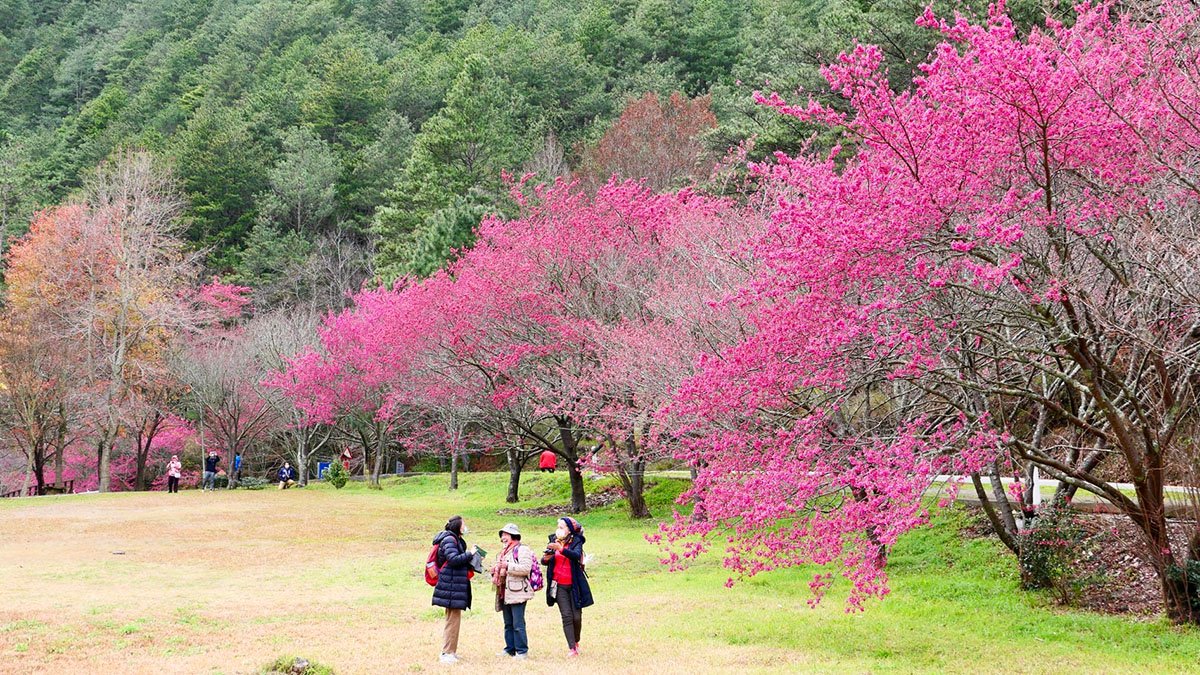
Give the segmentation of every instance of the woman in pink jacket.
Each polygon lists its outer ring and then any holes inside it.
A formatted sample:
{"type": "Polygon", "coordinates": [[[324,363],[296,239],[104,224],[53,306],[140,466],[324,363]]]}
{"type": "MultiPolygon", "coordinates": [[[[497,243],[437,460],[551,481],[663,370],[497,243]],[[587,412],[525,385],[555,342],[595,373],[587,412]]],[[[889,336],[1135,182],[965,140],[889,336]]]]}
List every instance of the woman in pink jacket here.
{"type": "Polygon", "coordinates": [[[167,466],[168,488],[168,493],[177,493],[181,474],[182,465],[176,454],[172,455],[171,459],[167,466]]]}

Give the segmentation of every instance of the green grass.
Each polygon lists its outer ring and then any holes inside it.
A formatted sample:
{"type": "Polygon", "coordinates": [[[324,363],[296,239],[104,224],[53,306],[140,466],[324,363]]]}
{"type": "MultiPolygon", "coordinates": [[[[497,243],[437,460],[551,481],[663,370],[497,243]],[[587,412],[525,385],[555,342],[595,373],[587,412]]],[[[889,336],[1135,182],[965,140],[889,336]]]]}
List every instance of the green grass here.
{"type": "MultiPolygon", "coordinates": [[[[450,515],[462,514],[470,529],[467,540],[495,552],[499,526],[518,522],[528,543],[538,548],[555,526],[555,516],[500,515],[498,510],[564,506],[570,499],[566,475],[524,475],[519,505],[505,504],[506,474],[463,474],[458,491],[450,492],[446,474],[389,479],[379,491],[354,481],[341,490],[318,484],[297,492],[270,490],[212,495],[117,494],[20,501],[31,519],[46,504],[62,522],[90,523],[83,555],[63,560],[56,540],[39,542],[40,566],[16,570],[17,589],[33,584],[25,602],[41,605],[38,611],[0,613],[0,673],[9,658],[24,672],[64,670],[72,663],[120,661],[131,672],[154,672],[165,659],[182,672],[260,672],[300,654],[336,672],[440,671],[436,653],[442,613],[431,605],[421,569],[432,538],[450,515]],[[186,520],[199,508],[219,534],[199,538],[186,520]],[[129,553],[114,560],[108,552],[115,536],[129,553]],[[114,585],[124,589],[122,597],[106,593],[114,585]],[[280,588],[290,589],[287,602],[279,600],[280,588]]],[[[584,659],[566,662],[554,613],[539,596],[531,605],[531,660],[525,671],[640,672],[649,667],[670,672],[1039,673],[1195,672],[1200,661],[1200,630],[1175,628],[1160,620],[1137,620],[1058,608],[1042,595],[1020,591],[1013,558],[998,542],[961,536],[971,517],[965,510],[941,511],[930,525],[904,536],[890,557],[891,594],[858,614],[845,612],[847,582],[839,579],[821,604],[811,608],[809,584],[818,568],[798,568],[763,574],[726,588],[719,554],[704,557],[683,573],[669,573],[659,564],[660,551],[645,540],[658,521],[633,521],[621,502],[581,515],[593,561],[588,570],[598,605],[585,611],[584,659]]],[[[494,672],[500,621],[491,608],[486,579],[475,579],[475,608],[464,617],[462,650],[472,669],[494,672]]],[[[646,499],[657,517],[666,517],[687,482],[655,475],[646,499]]],[[[56,520],[43,527],[41,538],[81,536],[60,533],[56,520]]],[[[606,478],[586,482],[590,493],[614,483],[606,478]]]]}
{"type": "MultiPolygon", "coordinates": [[[[1020,591],[1013,557],[995,540],[969,539],[959,533],[971,518],[962,508],[941,513],[929,525],[904,536],[890,557],[891,595],[868,604],[866,612],[846,613],[844,603],[848,582],[839,579],[818,607],[809,607],[809,584],[817,568],[798,568],[759,575],[726,589],[718,555],[709,555],[683,573],[665,573],[657,561],[657,549],[643,541],[655,523],[631,521],[622,502],[581,516],[596,563],[590,571],[599,602],[629,602],[638,640],[664,640],[688,650],[724,645],[787,650],[809,655],[819,670],[901,672],[978,671],[1182,672],[1200,668],[1200,630],[1173,627],[1163,620],[1140,620],[1058,608],[1044,595],[1020,591]],[[639,607],[641,597],[666,598],[664,603],[639,607]]],[[[397,479],[386,484],[379,497],[405,502],[421,499],[423,510],[462,514],[472,531],[469,539],[486,546],[503,504],[504,482],[501,476],[467,474],[455,494],[446,490],[446,476],[425,476],[397,479]]],[[[569,501],[567,482],[540,474],[522,478],[522,509],[569,501]]],[[[676,479],[658,479],[647,496],[655,515],[665,516],[686,484],[676,479]]],[[[354,583],[391,588],[404,588],[404,578],[392,566],[356,567],[354,583]]],[[[554,518],[515,517],[530,543],[539,542],[554,526],[554,518]]],[[[604,486],[608,481],[589,481],[588,490],[604,486]]],[[[436,611],[424,618],[436,621],[436,611]]]]}

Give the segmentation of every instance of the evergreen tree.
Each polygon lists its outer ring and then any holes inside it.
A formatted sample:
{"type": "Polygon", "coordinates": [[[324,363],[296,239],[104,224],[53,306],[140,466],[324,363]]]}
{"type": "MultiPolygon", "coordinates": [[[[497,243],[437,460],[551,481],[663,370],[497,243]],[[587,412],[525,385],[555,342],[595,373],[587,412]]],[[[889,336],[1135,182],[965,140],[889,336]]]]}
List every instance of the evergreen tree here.
{"type": "MultiPolygon", "coordinates": [[[[473,204],[485,201],[497,204],[502,200],[502,171],[519,165],[529,154],[529,144],[517,128],[515,104],[505,82],[496,76],[482,55],[473,55],[466,60],[449,93],[444,108],[425,124],[415,140],[412,154],[396,187],[388,193],[390,203],[378,212],[374,231],[381,237],[377,261],[380,272],[391,277],[415,270],[414,252],[418,242],[432,236],[430,217],[474,189],[473,204]]],[[[468,234],[448,237],[455,241],[469,241],[470,228],[461,217],[449,218],[468,234]]]]}
{"type": "Polygon", "coordinates": [[[191,205],[187,235],[191,241],[215,248],[210,261],[218,268],[232,264],[232,252],[248,232],[255,219],[254,197],[266,187],[266,170],[262,151],[252,135],[247,124],[234,109],[207,105],[201,109],[176,136],[173,149],[177,160],[177,170],[191,205]]]}
{"type": "Polygon", "coordinates": [[[283,155],[268,173],[270,189],[258,198],[258,210],[260,217],[278,225],[285,231],[307,232],[319,229],[328,223],[336,209],[336,186],[340,173],[338,162],[330,146],[308,129],[297,127],[285,131],[282,138],[283,155]]]}

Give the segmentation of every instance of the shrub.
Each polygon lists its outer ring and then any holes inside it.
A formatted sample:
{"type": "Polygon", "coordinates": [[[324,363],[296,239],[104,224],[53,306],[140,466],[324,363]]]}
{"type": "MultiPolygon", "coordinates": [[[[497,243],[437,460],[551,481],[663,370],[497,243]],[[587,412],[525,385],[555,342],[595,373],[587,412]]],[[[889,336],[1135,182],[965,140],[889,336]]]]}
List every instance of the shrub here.
{"type": "Polygon", "coordinates": [[[324,474],[325,479],[333,485],[337,489],[343,488],[349,479],[349,474],[340,462],[334,460],[324,474]]]}
{"type": "Polygon", "coordinates": [[[281,656],[268,664],[260,671],[261,675],[334,675],[333,669],[327,666],[298,657],[288,656],[281,656]]]}
{"type": "Polygon", "coordinates": [[[250,490],[260,490],[270,485],[270,481],[264,478],[252,476],[246,476],[238,480],[238,486],[250,490]]]}
{"type": "Polygon", "coordinates": [[[1031,526],[1021,532],[1019,560],[1023,588],[1031,589],[1045,589],[1051,591],[1061,604],[1075,604],[1086,587],[1098,581],[1093,575],[1083,574],[1080,562],[1094,554],[1086,540],[1087,534],[1080,524],[1079,516],[1066,505],[1047,505],[1034,515],[1031,526]]]}

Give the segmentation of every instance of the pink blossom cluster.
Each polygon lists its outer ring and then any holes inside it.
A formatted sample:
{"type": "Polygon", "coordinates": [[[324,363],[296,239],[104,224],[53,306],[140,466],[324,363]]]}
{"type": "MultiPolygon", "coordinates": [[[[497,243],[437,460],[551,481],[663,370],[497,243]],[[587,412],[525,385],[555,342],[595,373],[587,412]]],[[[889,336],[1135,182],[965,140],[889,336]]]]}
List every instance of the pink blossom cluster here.
{"type": "MultiPolygon", "coordinates": [[[[848,610],[888,593],[886,560],[898,538],[927,520],[924,496],[935,475],[977,472],[1019,439],[1008,410],[997,405],[1007,367],[1052,373],[1070,335],[1027,349],[1016,321],[1069,326],[1087,307],[1104,251],[1133,251],[1156,236],[1153,224],[1194,204],[1200,130],[1189,115],[1200,109],[1200,67],[1181,47],[1200,26],[1195,6],[1170,0],[1149,20],[1119,13],[1112,5],[1079,5],[1074,22],[1019,34],[999,2],[983,23],[925,13],[917,23],[944,36],[909,90],[891,88],[879,47],[857,46],[823,71],[846,108],[789,103],[776,94],[758,94],[761,104],[842,135],[842,145],[749,166],[760,190],[736,202],[688,190],[658,195],[633,182],[611,182],[592,196],[567,183],[516,190],[520,218],[484,220],[476,244],[440,273],[360,293],[353,308],[326,320],[318,348],[302,354],[272,381],[316,422],[360,410],[397,424],[395,433],[415,444],[459,443],[466,418],[495,434],[513,424],[535,434],[538,421],[572,426],[590,442],[587,463],[621,473],[669,453],[695,470],[698,478],[680,500],[689,505],[649,539],[665,547],[665,564],[678,569],[716,547],[734,578],[803,564],[833,567],[850,583],[848,610]]],[[[827,568],[813,578],[814,602],[834,583],[827,568]]],[[[1138,330],[1179,331],[1190,327],[1138,319],[1138,330]]]]}

